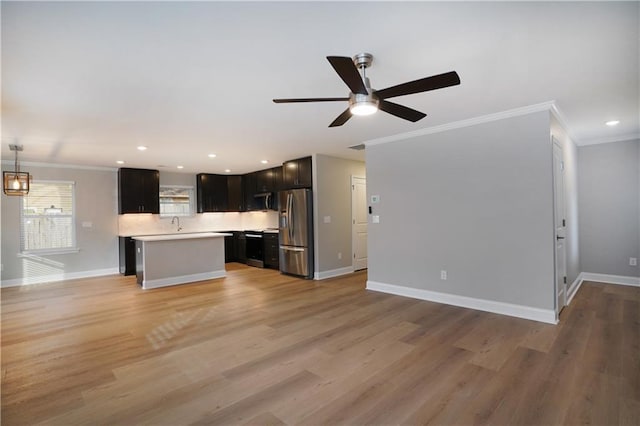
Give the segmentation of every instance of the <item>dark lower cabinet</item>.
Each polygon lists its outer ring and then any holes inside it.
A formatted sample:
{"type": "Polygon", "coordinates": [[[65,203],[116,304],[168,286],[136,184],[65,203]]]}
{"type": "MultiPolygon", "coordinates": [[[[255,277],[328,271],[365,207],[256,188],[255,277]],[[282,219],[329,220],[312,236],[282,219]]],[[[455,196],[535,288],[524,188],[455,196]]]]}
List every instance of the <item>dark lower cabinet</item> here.
{"type": "Polygon", "coordinates": [[[225,263],[234,262],[235,260],[235,248],[234,237],[235,236],[231,235],[229,236],[225,236],[225,263]]]}
{"type": "Polygon", "coordinates": [[[128,237],[119,237],[119,265],[120,273],[126,276],[129,275],[136,275],[136,265],[135,242],[134,238],[128,237]]]}
{"type": "Polygon", "coordinates": [[[227,231],[233,235],[225,236],[225,263],[233,262],[246,263],[247,259],[246,254],[246,239],[244,231],[227,231]]]}
{"type": "Polygon", "coordinates": [[[263,235],[264,251],[264,267],[274,269],[279,269],[279,235],[276,233],[269,233],[265,232],[263,235]]]}
{"type": "Polygon", "coordinates": [[[234,237],[235,261],[241,263],[245,263],[245,265],[247,261],[246,250],[246,240],[245,233],[241,231],[234,231],[234,237]]]}

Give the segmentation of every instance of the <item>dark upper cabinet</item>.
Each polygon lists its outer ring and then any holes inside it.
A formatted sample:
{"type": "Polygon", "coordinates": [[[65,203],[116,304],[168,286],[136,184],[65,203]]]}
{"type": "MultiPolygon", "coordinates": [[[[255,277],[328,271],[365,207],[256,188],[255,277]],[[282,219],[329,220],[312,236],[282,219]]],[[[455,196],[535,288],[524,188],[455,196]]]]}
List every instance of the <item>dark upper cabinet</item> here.
{"type": "Polygon", "coordinates": [[[256,172],[257,176],[257,185],[256,189],[257,193],[275,192],[279,190],[279,181],[281,181],[282,167],[277,167],[263,170],[256,172]]]}
{"type": "Polygon", "coordinates": [[[256,177],[257,183],[256,188],[256,192],[259,193],[276,192],[280,190],[282,185],[282,167],[276,167],[267,169],[256,172],[256,177]]]}
{"type": "Polygon", "coordinates": [[[271,191],[273,186],[273,174],[271,169],[259,170],[261,171],[256,172],[256,193],[263,193],[271,191]]]}
{"type": "Polygon", "coordinates": [[[245,196],[246,210],[250,211],[259,210],[272,209],[277,210],[277,191],[281,190],[282,172],[282,167],[275,167],[268,169],[262,170],[245,175],[245,196]]]}
{"type": "Polygon", "coordinates": [[[282,185],[283,189],[302,188],[311,188],[312,184],[312,168],[311,157],[307,157],[288,161],[284,163],[282,168],[283,172],[283,181],[282,185]]]}
{"type": "Polygon", "coordinates": [[[214,212],[224,212],[228,210],[228,195],[227,176],[222,175],[208,174],[197,174],[196,184],[197,190],[197,213],[214,212]]]}
{"type": "Polygon", "coordinates": [[[244,183],[243,176],[239,175],[233,175],[231,176],[227,176],[228,204],[228,211],[245,211],[244,183]]]}
{"type": "Polygon", "coordinates": [[[118,184],[119,194],[118,198],[119,214],[136,213],[146,213],[159,214],[160,210],[159,195],[159,170],[154,170],[125,168],[118,169],[118,184]]]}
{"type": "Polygon", "coordinates": [[[197,213],[214,212],[245,211],[244,183],[244,177],[240,175],[228,175],[206,174],[202,173],[197,175],[197,213]]]}
{"type": "MultiPolygon", "coordinates": [[[[284,167],[280,166],[279,167],[275,167],[272,169],[274,174],[274,182],[273,180],[274,188],[274,192],[277,192],[283,189],[283,168],[284,167]]],[[[277,210],[277,205],[276,208],[277,210]]]]}
{"type": "Polygon", "coordinates": [[[245,206],[245,210],[250,211],[261,210],[262,205],[258,199],[253,196],[257,193],[257,182],[258,172],[248,173],[249,174],[244,175],[244,190],[245,206]]]}

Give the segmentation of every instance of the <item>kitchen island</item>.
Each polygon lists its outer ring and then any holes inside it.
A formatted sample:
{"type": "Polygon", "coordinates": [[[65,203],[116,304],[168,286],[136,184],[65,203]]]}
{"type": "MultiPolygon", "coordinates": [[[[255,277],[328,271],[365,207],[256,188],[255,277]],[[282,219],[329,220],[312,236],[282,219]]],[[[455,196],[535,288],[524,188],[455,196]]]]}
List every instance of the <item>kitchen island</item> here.
{"type": "Polygon", "coordinates": [[[201,233],[194,233],[142,236],[134,237],[136,248],[136,269],[137,281],[144,289],[148,289],[187,283],[224,277],[226,275],[225,262],[224,237],[230,235],[226,233],[205,232],[201,233]]]}

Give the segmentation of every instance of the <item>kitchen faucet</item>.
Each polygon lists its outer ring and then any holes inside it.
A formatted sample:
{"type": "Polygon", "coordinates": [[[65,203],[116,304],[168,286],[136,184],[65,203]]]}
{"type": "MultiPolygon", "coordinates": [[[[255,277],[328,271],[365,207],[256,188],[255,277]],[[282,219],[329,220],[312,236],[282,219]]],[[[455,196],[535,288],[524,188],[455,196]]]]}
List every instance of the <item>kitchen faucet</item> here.
{"type": "Polygon", "coordinates": [[[171,223],[172,225],[176,223],[174,222],[177,221],[177,230],[178,232],[182,230],[182,226],[181,228],[180,223],[179,217],[175,216],[173,216],[171,223]]]}

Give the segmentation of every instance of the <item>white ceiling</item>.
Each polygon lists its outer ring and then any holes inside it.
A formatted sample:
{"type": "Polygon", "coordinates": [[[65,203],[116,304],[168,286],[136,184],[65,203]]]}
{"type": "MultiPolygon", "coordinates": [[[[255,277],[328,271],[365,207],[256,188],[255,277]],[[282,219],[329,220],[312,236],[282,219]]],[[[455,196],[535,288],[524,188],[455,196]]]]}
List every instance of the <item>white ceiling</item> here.
{"type": "Polygon", "coordinates": [[[126,166],[175,171],[180,164],[185,172],[222,172],[229,167],[236,174],[263,168],[262,158],[275,165],[289,159],[316,153],[363,160],[363,154],[347,148],[366,141],[538,103],[555,100],[578,144],[639,135],[639,2],[477,3],[284,2],[234,3],[212,2],[9,3],[1,2],[2,23],[2,159],[12,159],[8,143],[24,144],[23,161],[117,167],[116,160],[126,160],[126,166]],[[376,89],[456,69],[462,81],[460,86],[393,99],[429,115],[415,124],[380,112],[370,117],[355,117],[342,127],[328,128],[328,124],[348,106],[344,103],[273,104],[272,98],[346,96],[349,91],[325,59],[328,55],[352,56],[364,51],[374,54],[374,63],[367,73],[376,89]],[[603,122],[615,118],[622,122],[615,128],[606,127],[603,122]],[[136,151],[136,145],[147,145],[147,152],[136,151]]]}

